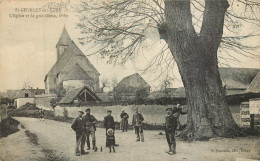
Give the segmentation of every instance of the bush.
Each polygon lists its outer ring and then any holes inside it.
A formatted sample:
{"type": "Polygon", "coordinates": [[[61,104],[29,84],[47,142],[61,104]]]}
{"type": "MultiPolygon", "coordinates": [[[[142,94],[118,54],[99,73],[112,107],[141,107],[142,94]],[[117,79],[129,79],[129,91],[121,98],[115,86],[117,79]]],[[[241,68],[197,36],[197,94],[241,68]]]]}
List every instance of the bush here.
{"type": "MultiPolygon", "coordinates": [[[[24,110],[14,109],[10,109],[7,111],[7,115],[9,116],[16,117],[25,117],[38,118],[39,116],[39,110],[24,110]]],[[[48,111],[44,110],[44,118],[51,118],[55,116],[53,115],[55,115],[53,111],[48,111]]]]}
{"type": "Polygon", "coordinates": [[[3,137],[7,137],[8,135],[16,132],[19,131],[18,127],[19,123],[18,121],[10,117],[6,117],[8,118],[2,120],[0,124],[0,138],[3,137]]]}
{"type": "Polygon", "coordinates": [[[31,143],[35,144],[33,145],[38,145],[38,138],[36,134],[34,133],[32,133],[28,130],[25,131],[25,132],[29,139],[31,143]]]}
{"type": "Polygon", "coordinates": [[[41,110],[35,105],[37,104],[29,103],[25,103],[27,104],[23,105],[19,108],[16,110],[22,110],[20,111],[25,110],[41,110]]]}

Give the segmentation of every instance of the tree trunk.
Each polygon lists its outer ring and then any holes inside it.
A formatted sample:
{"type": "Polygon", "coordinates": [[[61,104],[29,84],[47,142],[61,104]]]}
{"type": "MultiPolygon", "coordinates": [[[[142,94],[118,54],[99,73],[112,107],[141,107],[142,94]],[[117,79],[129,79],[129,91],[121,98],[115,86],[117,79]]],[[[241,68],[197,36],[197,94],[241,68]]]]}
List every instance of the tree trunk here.
{"type": "Polygon", "coordinates": [[[186,92],[188,111],[188,126],[183,132],[182,136],[194,139],[202,139],[209,138],[215,135],[229,137],[234,135],[237,131],[238,127],[234,121],[225,99],[225,94],[219,72],[218,67],[217,52],[223,32],[224,17],[228,4],[226,0],[218,0],[210,1],[206,0],[205,5],[203,20],[201,31],[199,37],[196,33],[192,24],[192,16],[190,10],[190,0],[165,0],[166,31],[160,33],[161,35],[166,41],[178,66],[186,92]]]}

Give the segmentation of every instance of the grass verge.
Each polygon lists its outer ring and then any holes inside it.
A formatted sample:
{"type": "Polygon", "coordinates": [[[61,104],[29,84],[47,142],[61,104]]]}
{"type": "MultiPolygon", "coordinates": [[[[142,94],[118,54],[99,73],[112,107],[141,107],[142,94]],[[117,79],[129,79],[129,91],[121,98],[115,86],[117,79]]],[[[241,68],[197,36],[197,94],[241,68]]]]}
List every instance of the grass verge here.
{"type": "MultiPolygon", "coordinates": [[[[44,161],[69,161],[69,159],[62,156],[59,156],[55,154],[55,151],[48,149],[43,148],[41,151],[44,153],[45,157],[43,160],[44,161]]],[[[39,145],[38,140],[38,138],[36,134],[29,131],[30,130],[25,130],[25,133],[29,139],[30,142],[36,146],[38,146],[39,145]]]]}

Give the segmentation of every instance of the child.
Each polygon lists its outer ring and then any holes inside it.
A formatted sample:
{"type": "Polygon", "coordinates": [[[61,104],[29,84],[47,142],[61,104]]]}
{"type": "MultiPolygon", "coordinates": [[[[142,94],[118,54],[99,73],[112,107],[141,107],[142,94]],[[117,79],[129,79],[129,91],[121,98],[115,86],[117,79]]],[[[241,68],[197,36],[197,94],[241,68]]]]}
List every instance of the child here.
{"type": "Polygon", "coordinates": [[[107,144],[110,150],[110,154],[111,152],[111,148],[113,148],[113,152],[115,152],[115,146],[114,148],[115,144],[115,138],[113,129],[109,128],[107,131],[107,144]]]}
{"type": "Polygon", "coordinates": [[[40,121],[44,121],[44,112],[42,108],[41,108],[39,112],[39,115],[40,121]]]}

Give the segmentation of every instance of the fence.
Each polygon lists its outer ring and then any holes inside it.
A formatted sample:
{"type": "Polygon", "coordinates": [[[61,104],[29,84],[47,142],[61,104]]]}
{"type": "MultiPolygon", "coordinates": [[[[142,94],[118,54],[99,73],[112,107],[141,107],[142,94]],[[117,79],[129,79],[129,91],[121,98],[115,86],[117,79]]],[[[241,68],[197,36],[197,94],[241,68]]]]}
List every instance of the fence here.
{"type": "MultiPolygon", "coordinates": [[[[107,114],[106,110],[112,110],[112,115],[114,118],[115,122],[120,122],[121,118],[120,117],[121,111],[124,110],[129,116],[129,123],[130,125],[132,121],[132,117],[135,112],[134,111],[135,108],[138,108],[140,113],[142,113],[142,114],[144,118],[144,123],[146,123],[154,125],[163,125],[165,122],[166,111],[165,111],[167,107],[173,107],[173,105],[161,106],[163,105],[138,105],[120,106],[116,105],[118,106],[105,106],[81,107],[63,107],[57,106],[55,109],[55,115],[58,116],[64,116],[63,112],[65,108],[68,112],[68,116],[71,117],[77,117],[79,109],[80,110],[85,111],[86,107],[91,109],[91,114],[95,116],[97,120],[102,121],[106,115],[107,114]]],[[[185,115],[181,115],[180,118],[180,122],[181,124],[185,124],[187,120],[187,116],[185,115]]]]}
{"type": "Polygon", "coordinates": [[[1,104],[0,107],[0,123],[3,119],[7,118],[7,106],[5,104],[1,104]]]}

